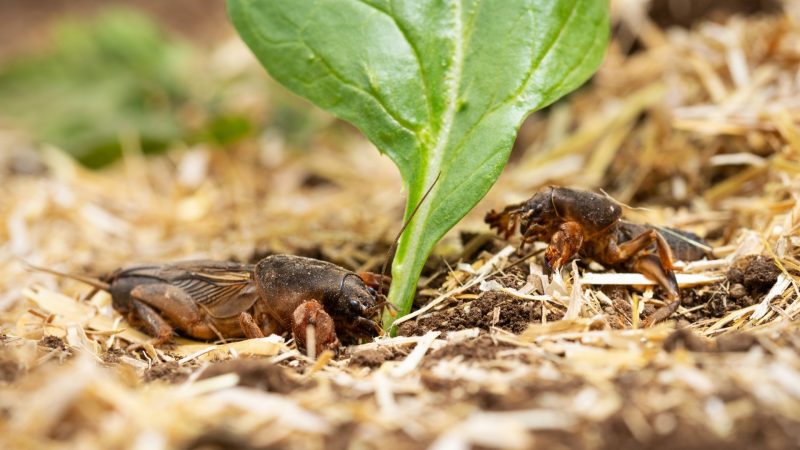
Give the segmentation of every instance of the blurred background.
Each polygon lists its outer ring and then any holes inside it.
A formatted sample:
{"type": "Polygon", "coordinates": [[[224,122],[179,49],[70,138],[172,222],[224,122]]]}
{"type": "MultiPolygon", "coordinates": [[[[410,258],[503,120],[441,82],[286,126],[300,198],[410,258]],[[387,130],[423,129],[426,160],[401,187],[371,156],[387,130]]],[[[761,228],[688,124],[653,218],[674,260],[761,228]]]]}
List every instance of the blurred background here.
{"type": "MultiPolygon", "coordinates": [[[[134,255],[138,260],[195,255],[247,259],[271,251],[299,251],[336,260],[327,249],[353,245],[355,235],[363,255],[344,265],[373,268],[384,255],[371,246],[390,242],[400,225],[404,196],[397,170],[350,125],[334,118],[273,83],[232,30],[222,0],[169,1],[3,0],[0,4],[0,179],[11,194],[0,200],[0,213],[8,225],[0,231],[12,254],[38,259],[35,249],[52,248],[54,228],[64,231],[64,239],[88,243],[78,261],[108,260],[103,266],[134,255]]],[[[613,31],[604,66],[583,88],[528,118],[521,128],[508,168],[484,201],[461,224],[466,230],[482,230],[485,211],[525,199],[546,183],[604,190],[625,204],[660,207],[638,219],[686,227],[728,243],[739,225],[750,225],[764,206],[751,197],[769,191],[771,202],[783,202],[799,168],[792,145],[800,115],[798,0],[615,0],[611,2],[613,31]]],[[[458,246],[457,229],[442,248],[445,252],[458,246]]],[[[57,251],[47,259],[65,258],[57,251]]]]}
{"type": "MultiPolygon", "coordinates": [[[[296,148],[306,148],[314,134],[331,126],[332,119],[270,83],[235,37],[222,0],[180,0],[165,2],[154,0],[111,1],[107,0],[48,0],[44,1],[4,0],[0,5],[0,126],[21,130],[38,141],[63,149],[88,167],[99,168],[119,158],[124,141],[134,140],[144,153],[158,152],[175,145],[191,145],[201,142],[224,147],[267,128],[296,148]]],[[[688,27],[708,21],[723,22],[732,15],[774,15],[783,12],[780,0],[617,0],[613,2],[617,50],[626,56],[656,44],[642,41],[640,34],[653,34],[648,28],[688,27]]],[[[517,148],[529,148],[535,132],[532,118],[523,130],[517,148]]]]}
{"type": "Polygon", "coordinates": [[[260,69],[249,71],[244,67],[252,65],[247,51],[237,44],[234,32],[227,19],[223,1],[54,1],[32,2],[7,0],[0,4],[0,125],[23,131],[39,142],[50,144],[64,150],[88,167],[99,168],[119,158],[124,141],[134,140],[144,153],[158,152],[179,144],[189,146],[201,142],[216,146],[229,145],[270,124],[282,128],[290,140],[299,137],[326,120],[314,115],[306,105],[267,86],[267,78],[260,69]],[[242,77],[254,78],[251,86],[242,77]]]}

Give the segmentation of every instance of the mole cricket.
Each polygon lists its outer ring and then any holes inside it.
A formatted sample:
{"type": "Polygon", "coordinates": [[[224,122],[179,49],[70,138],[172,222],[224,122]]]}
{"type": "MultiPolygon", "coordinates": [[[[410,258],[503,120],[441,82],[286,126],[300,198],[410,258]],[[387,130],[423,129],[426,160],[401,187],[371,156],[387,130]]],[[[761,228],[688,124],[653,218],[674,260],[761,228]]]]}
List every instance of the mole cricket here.
{"type": "Polygon", "coordinates": [[[62,273],[39,267],[33,269],[75,279],[110,293],[113,307],[127,318],[130,323],[139,326],[154,337],[157,345],[167,342],[176,330],[186,336],[202,340],[262,337],[273,333],[280,334],[291,331],[299,348],[304,349],[310,344],[316,355],[327,349],[337,352],[340,345],[339,336],[346,340],[375,337],[383,331],[377,322],[386,301],[381,293],[383,277],[366,272],[356,273],[329,262],[293,255],[271,255],[254,264],[202,260],[121,268],[96,279],[62,273]]]}
{"type": "Polygon", "coordinates": [[[676,258],[686,261],[698,260],[708,255],[700,237],[688,232],[669,229],[670,233],[663,234],[652,226],[636,224],[622,220],[622,207],[607,197],[590,192],[551,186],[521,203],[508,206],[501,212],[490,211],[485,217],[485,222],[507,240],[513,233],[518,224],[522,239],[520,249],[530,242],[543,241],[549,244],[545,253],[545,266],[549,271],[558,270],[576,254],[610,267],[639,272],[658,283],[667,292],[667,304],[645,319],[644,326],[650,326],[668,318],[676,311],[681,301],[673,263],[676,258]]]}
{"type": "Polygon", "coordinates": [[[33,269],[78,280],[110,293],[113,307],[128,318],[129,323],[140,324],[160,345],[169,340],[175,329],[190,337],[201,339],[255,338],[275,333],[280,334],[291,331],[299,348],[318,355],[326,349],[337,353],[340,345],[339,334],[348,342],[380,335],[384,331],[378,323],[385,307],[394,315],[394,307],[383,294],[391,278],[385,275],[390,254],[397,245],[400,236],[440,178],[439,173],[398,233],[388,253],[380,274],[365,272],[356,273],[329,262],[292,255],[274,255],[266,257],[255,264],[202,260],[121,268],[106,276],[95,279],[58,272],[45,268],[32,266],[33,269]]]}

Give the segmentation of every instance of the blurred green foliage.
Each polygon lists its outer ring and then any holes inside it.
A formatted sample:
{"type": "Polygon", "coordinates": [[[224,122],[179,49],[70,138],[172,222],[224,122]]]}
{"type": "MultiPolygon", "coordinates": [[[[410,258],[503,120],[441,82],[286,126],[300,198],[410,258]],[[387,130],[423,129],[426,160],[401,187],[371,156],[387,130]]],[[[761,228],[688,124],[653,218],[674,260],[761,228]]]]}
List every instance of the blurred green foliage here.
{"type": "Polygon", "coordinates": [[[210,107],[191,105],[192,72],[189,61],[194,51],[190,46],[167,37],[152,20],[132,10],[114,9],[100,14],[89,21],[65,21],[56,25],[52,31],[52,46],[42,53],[19,58],[0,68],[0,114],[3,120],[24,128],[40,139],[63,149],[89,167],[101,167],[117,159],[121,154],[121,141],[127,136],[136,138],[145,154],[159,151],[176,141],[208,141],[220,144],[228,144],[249,133],[254,128],[247,117],[240,114],[227,114],[210,107]],[[186,111],[199,107],[203,110],[201,123],[187,126],[186,111]]]}

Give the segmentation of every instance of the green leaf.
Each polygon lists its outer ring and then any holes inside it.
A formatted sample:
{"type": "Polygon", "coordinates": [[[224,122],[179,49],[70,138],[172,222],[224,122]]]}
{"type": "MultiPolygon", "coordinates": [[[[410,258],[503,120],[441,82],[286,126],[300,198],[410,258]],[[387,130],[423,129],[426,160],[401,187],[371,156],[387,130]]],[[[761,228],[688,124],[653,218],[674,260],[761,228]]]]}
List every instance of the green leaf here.
{"type": "Polygon", "coordinates": [[[555,101],[584,82],[600,64],[608,36],[607,0],[267,0],[228,0],[229,12],[236,29],[271,75],[289,89],[358,127],[370,140],[398,166],[408,191],[406,220],[439,173],[441,177],[401,237],[393,264],[390,298],[402,314],[409,312],[421,269],[436,242],[482,198],[496,180],[507,161],[518,127],[528,114],[555,101]]]}

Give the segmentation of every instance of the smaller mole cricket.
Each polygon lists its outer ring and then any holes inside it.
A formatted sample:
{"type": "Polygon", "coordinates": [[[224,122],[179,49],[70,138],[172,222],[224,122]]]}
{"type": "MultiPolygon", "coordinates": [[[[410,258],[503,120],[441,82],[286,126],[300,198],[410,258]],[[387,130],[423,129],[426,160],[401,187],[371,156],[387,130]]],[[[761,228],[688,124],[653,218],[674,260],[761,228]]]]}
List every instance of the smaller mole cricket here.
{"type": "Polygon", "coordinates": [[[356,273],[328,262],[293,255],[271,255],[254,264],[202,260],[155,265],[144,265],[122,268],[96,279],[62,273],[39,267],[33,269],[75,279],[110,293],[113,307],[125,316],[131,324],[138,325],[155,338],[156,345],[168,342],[175,328],[186,336],[202,340],[261,337],[274,333],[280,334],[291,331],[299,348],[304,351],[310,340],[317,356],[326,349],[338,352],[340,335],[349,342],[359,338],[372,338],[383,332],[377,321],[386,302],[380,291],[384,280],[382,276],[366,272],[356,273]]]}
{"type": "Polygon", "coordinates": [[[517,223],[522,236],[521,249],[528,243],[536,241],[549,242],[545,255],[545,266],[548,271],[558,270],[574,256],[579,255],[614,268],[636,271],[655,281],[666,290],[668,303],[645,319],[644,325],[649,326],[666,319],[676,311],[681,301],[673,264],[674,258],[686,261],[698,260],[708,255],[701,238],[691,233],[679,230],[669,229],[670,233],[664,235],[652,226],[634,224],[621,219],[622,207],[606,197],[590,192],[551,186],[536,194],[527,201],[509,206],[500,212],[490,211],[485,217],[485,222],[506,239],[514,233],[517,223]],[[692,245],[692,241],[702,245],[692,245]]]}

